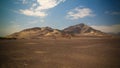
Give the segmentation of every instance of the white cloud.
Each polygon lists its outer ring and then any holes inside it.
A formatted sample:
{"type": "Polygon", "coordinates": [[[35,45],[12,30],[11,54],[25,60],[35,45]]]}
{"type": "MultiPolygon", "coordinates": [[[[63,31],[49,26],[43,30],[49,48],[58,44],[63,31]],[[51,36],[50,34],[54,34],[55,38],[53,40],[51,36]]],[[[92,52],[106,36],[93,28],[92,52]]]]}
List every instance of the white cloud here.
{"type": "Polygon", "coordinates": [[[47,14],[44,12],[37,11],[27,10],[19,10],[21,13],[22,14],[30,16],[36,16],[45,17],[47,14]]]}
{"type": "MultiPolygon", "coordinates": [[[[36,3],[33,3],[29,9],[24,9],[26,10],[21,9],[19,10],[21,14],[28,15],[29,16],[33,16],[44,17],[48,15],[46,12],[47,10],[53,8],[62,2],[66,1],[64,0],[36,0],[36,3]]],[[[25,1],[27,0],[23,0],[23,2],[25,1]]]]}
{"type": "Polygon", "coordinates": [[[63,0],[37,0],[37,2],[38,2],[40,6],[36,8],[36,10],[40,10],[49,9],[54,7],[58,5],[60,3],[65,1],[63,0]]]}
{"type": "Polygon", "coordinates": [[[116,24],[118,25],[105,26],[90,26],[98,30],[100,30],[104,32],[109,32],[107,33],[111,32],[116,33],[120,32],[120,24],[116,24]]]}
{"type": "Polygon", "coordinates": [[[67,18],[73,20],[82,18],[92,16],[96,16],[91,12],[93,11],[89,8],[82,7],[78,7],[74,9],[73,9],[67,13],[67,18]]]}

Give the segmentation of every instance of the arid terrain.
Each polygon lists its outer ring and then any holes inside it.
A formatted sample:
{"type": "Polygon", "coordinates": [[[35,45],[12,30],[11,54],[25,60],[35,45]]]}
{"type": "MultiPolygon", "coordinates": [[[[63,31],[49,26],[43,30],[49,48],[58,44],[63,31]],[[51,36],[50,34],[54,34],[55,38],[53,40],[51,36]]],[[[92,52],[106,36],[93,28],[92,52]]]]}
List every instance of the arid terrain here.
{"type": "Polygon", "coordinates": [[[28,40],[0,40],[0,68],[120,68],[120,39],[110,38],[79,38],[74,39],[52,39],[28,40]]]}

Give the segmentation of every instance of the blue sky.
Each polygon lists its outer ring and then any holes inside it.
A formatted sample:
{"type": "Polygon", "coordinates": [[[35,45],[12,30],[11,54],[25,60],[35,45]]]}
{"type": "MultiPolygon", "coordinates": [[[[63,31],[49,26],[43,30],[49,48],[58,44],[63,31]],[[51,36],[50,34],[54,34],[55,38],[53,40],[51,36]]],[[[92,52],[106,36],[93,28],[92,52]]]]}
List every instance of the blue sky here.
{"type": "Polygon", "coordinates": [[[96,29],[100,30],[104,32],[113,32],[115,33],[120,32],[120,3],[119,5],[120,1],[118,0],[1,0],[0,5],[0,36],[3,36],[8,35],[12,33],[17,32],[26,28],[39,27],[44,27],[48,26],[53,28],[62,29],[63,29],[69,26],[74,25],[81,23],[84,23],[91,26],[96,29]]]}

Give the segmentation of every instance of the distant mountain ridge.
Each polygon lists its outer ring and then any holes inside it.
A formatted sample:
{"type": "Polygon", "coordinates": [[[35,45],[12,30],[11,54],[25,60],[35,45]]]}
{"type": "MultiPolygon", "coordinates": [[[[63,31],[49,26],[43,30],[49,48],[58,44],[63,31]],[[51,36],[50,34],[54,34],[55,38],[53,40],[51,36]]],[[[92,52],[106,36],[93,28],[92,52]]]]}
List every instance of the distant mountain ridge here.
{"type": "Polygon", "coordinates": [[[7,37],[11,38],[24,39],[34,39],[49,38],[62,38],[69,37],[82,36],[80,35],[85,36],[103,36],[107,35],[107,34],[98,30],[94,29],[91,27],[85,24],[81,23],[81,24],[74,25],[66,28],[62,30],[56,29],[54,29],[50,27],[37,27],[21,30],[23,31],[17,32],[12,34],[7,36],[7,37]]]}

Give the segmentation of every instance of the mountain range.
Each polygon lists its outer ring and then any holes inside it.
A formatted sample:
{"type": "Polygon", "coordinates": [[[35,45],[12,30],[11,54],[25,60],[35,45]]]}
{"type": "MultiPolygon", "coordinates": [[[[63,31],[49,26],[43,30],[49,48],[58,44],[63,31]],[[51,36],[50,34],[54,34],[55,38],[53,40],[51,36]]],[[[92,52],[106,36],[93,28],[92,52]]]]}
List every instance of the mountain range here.
{"type": "Polygon", "coordinates": [[[56,29],[54,29],[50,27],[37,27],[25,29],[19,32],[17,32],[7,36],[7,37],[11,38],[24,39],[34,39],[49,38],[69,38],[73,37],[88,36],[107,36],[108,34],[92,28],[92,27],[89,26],[83,23],[79,23],[81,24],[74,25],[66,28],[62,30],[56,29]]]}

